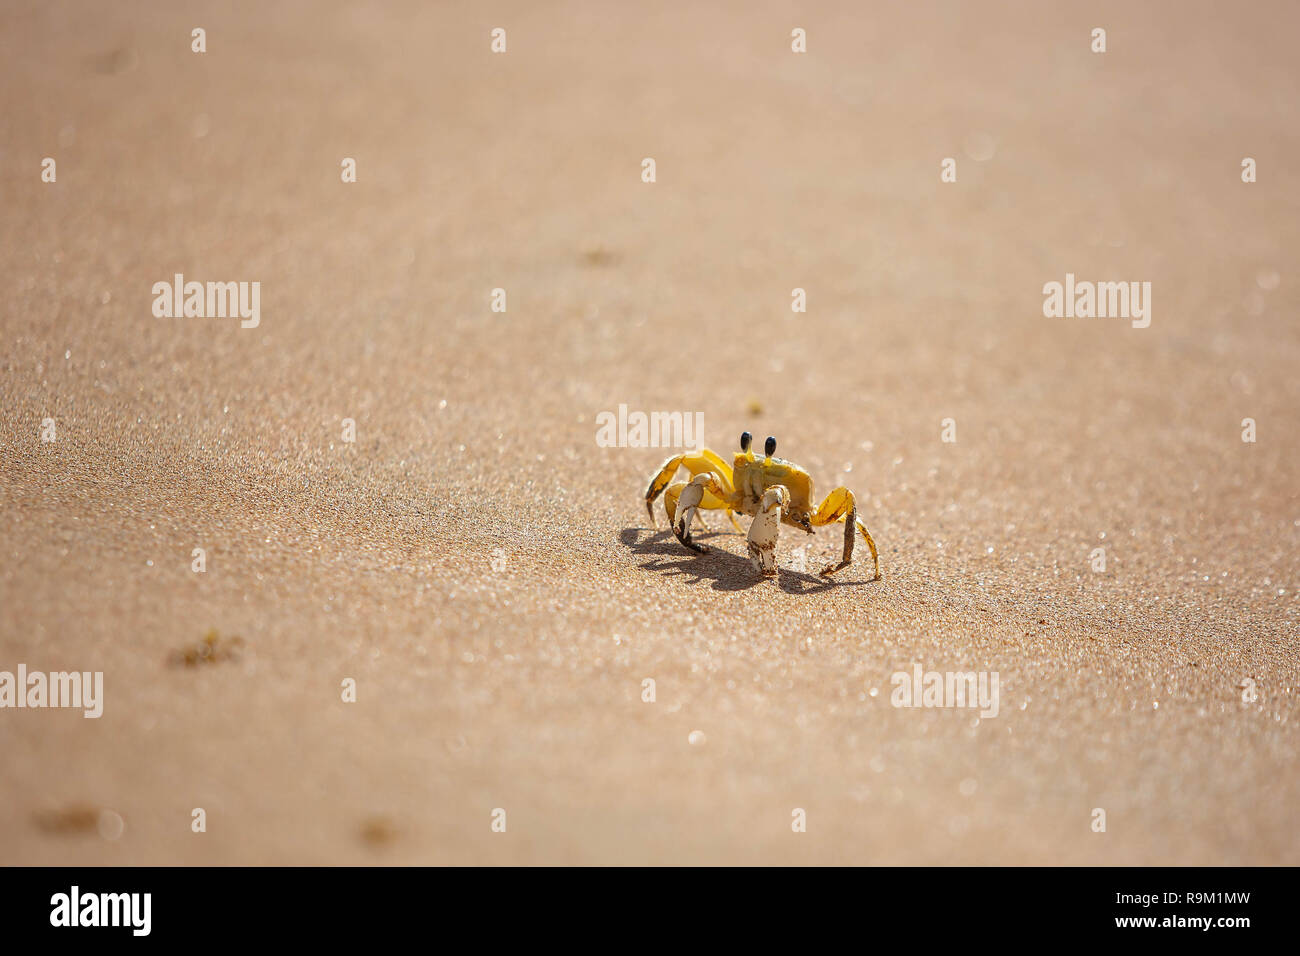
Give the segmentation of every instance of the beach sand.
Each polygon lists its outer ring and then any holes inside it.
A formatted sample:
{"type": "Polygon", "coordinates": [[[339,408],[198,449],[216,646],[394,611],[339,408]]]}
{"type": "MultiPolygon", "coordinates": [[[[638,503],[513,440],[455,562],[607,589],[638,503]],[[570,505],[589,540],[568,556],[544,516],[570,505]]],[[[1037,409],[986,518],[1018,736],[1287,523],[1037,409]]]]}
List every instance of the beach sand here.
{"type": "Polygon", "coordinates": [[[103,671],[103,717],[52,709],[0,710],[0,864],[1300,864],[1300,502],[1298,289],[1300,138],[1294,4],[978,4],[492,4],[47,4],[15,0],[0,10],[0,368],[0,669],[103,671]],[[827,584],[815,571],[839,553],[840,528],[782,533],[780,577],[763,582],[717,511],[699,557],[647,521],[643,490],[669,450],[597,445],[596,417],[618,409],[703,412],[705,442],[729,459],[746,428],[810,471],[819,494],[848,485],[881,549],[881,582],[862,559],[827,584]],[[261,282],[260,325],[229,318],[155,318],[152,286],[186,280],[261,282]],[[1044,283],[1078,279],[1151,282],[1150,319],[1044,317],[1044,283]],[[1000,709],[893,707],[894,673],[997,672],[1000,709]],[[507,29],[507,53],[490,52],[492,28],[507,29]],[[790,51],[792,28],[807,30],[808,53],[790,51]],[[1241,182],[1242,158],[1257,160],[1258,182],[1241,182]],[[57,182],[41,182],[42,158],[57,160],[57,182]],[[940,182],[942,159],[956,159],[957,182],[940,182]],[[218,655],[194,652],[213,631],[218,655]]]}

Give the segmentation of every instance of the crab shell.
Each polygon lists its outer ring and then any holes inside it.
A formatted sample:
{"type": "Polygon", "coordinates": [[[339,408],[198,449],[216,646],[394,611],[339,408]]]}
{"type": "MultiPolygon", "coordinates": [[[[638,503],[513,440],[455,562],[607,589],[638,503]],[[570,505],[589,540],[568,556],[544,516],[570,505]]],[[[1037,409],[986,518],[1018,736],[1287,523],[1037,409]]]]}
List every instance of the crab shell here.
{"type": "Polygon", "coordinates": [[[793,462],[774,457],[758,457],[747,452],[742,452],[735,455],[733,467],[733,485],[743,497],[742,512],[749,515],[758,515],[766,492],[776,486],[784,487],[788,492],[788,500],[780,504],[779,520],[812,534],[811,515],[815,508],[813,501],[813,480],[805,470],[793,462]]]}

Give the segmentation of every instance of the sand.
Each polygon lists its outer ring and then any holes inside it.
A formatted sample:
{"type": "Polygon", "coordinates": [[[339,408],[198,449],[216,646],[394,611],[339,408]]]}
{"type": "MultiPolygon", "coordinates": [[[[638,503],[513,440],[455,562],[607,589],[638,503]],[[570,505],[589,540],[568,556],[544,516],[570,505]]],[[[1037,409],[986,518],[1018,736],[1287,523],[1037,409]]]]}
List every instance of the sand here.
{"type": "Polygon", "coordinates": [[[1,9],[0,216],[0,669],[103,671],[104,716],[49,709],[0,710],[0,863],[45,864],[798,864],[1300,864],[1298,305],[1294,252],[1300,232],[1294,4],[1003,5],[565,4],[44,4],[22,0],[1,9]],[[881,549],[883,581],[859,561],[828,585],[814,571],[838,553],[840,528],[782,535],[779,578],[761,581],[716,512],[701,557],[646,520],[643,490],[665,449],[597,446],[596,418],[619,408],[704,413],[706,443],[730,458],[746,428],[810,471],[819,493],[850,486],[881,549]],[[1042,288],[1076,278],[1151,282],[1151,321],[1044,317],[1042,288]],[[1000,712],[891,706],[892,674],[922,669],[999,674],[1000,712]],[[154,282],[260,281],[261,320],[154,317],[154,282]],[[1089,51],[1094,26],[1108,29],[1108,52],[1089,51]],[[792,28],[807,29],[808,53],[790,52],[792,28]],[[507,28],[507,53],[488,49],[495,26],[507,28]],[[1242,157],[1258,161],[1258,182],[1241,182],[1242,157]],[[193,27],[207,30],[207,53],[190,52],[193,27]],[[357,183],[340,182],[343,158],[357,160],[357,183]],[[956,159],[957,183],[939,181],[943,158],[956,159]],[[806,540],[808,574],[790,566],[806,540]]]}

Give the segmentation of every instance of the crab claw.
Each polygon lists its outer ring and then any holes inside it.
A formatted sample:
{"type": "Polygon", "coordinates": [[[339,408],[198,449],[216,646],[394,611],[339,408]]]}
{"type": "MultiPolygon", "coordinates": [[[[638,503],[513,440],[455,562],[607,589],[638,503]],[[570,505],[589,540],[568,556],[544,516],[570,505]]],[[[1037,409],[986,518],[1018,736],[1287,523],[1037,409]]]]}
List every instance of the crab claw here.
{"type": "Polygon", "coordinates": [[[678,540],[688,549],[701,554],[707,553],[709,549],[702,545],[694,543],[691,538],[691,525],[698,513],[698,508],[703,498],[705,487],[713,477],[708,474],[702,474],[697,476],[683,488],[678,498],[676,510],[673,519],[673,531],[678,540]]]}
{"type": "Polygon", "coordinates": [[[758,512],[751,523],[748,535],[748,551],[751,562],[757,571],[765,577],[775,576],[777,572],[776,559],[776,550],[782,511],[789,503],[789,494],[786,488],[778,485],[770,487],[763,493],[758,512]]]}

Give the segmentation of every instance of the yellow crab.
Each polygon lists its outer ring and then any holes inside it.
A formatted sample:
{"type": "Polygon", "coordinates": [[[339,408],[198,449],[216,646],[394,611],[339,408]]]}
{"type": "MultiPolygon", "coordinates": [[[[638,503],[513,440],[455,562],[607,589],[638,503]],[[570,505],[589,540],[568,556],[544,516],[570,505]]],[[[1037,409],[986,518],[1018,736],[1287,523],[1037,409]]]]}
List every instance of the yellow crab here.
{"type": "Polygon", "coordinates": [[[699,517],[698,509],[725,510],[734,527],[740,531],[733,512],[754,516],[748,538],[750,558],[756,569],[767,577],[776,574],[775,547],[780,522],[813,534],[815,528],[843,521],[846,525],[842,560],[821,570],[822,575],[832,575],[851,563],[857,528],[871,551],[876,579],[881,578],[877,547],[865,524],[858,519],[854,494],[843,486],[832,490],[814,510],[812,478],[799,465],[774,457],[776,438],[767,437],[764,457],[760,459],[750,450],[752,435],[745,431],[740,438],[740,450],[729,467],[718,454],[707,448],[669,458],[651,480],[645,496],[647,510],[654,525],[653,501],[662,493],[664,497],[664,508],[676,538],[687,548],[701,554],[709,550],[691,539],[691,521],[699,517]],[[692,474],[691,481],[669,484],[682,466],[692,474]]]}

